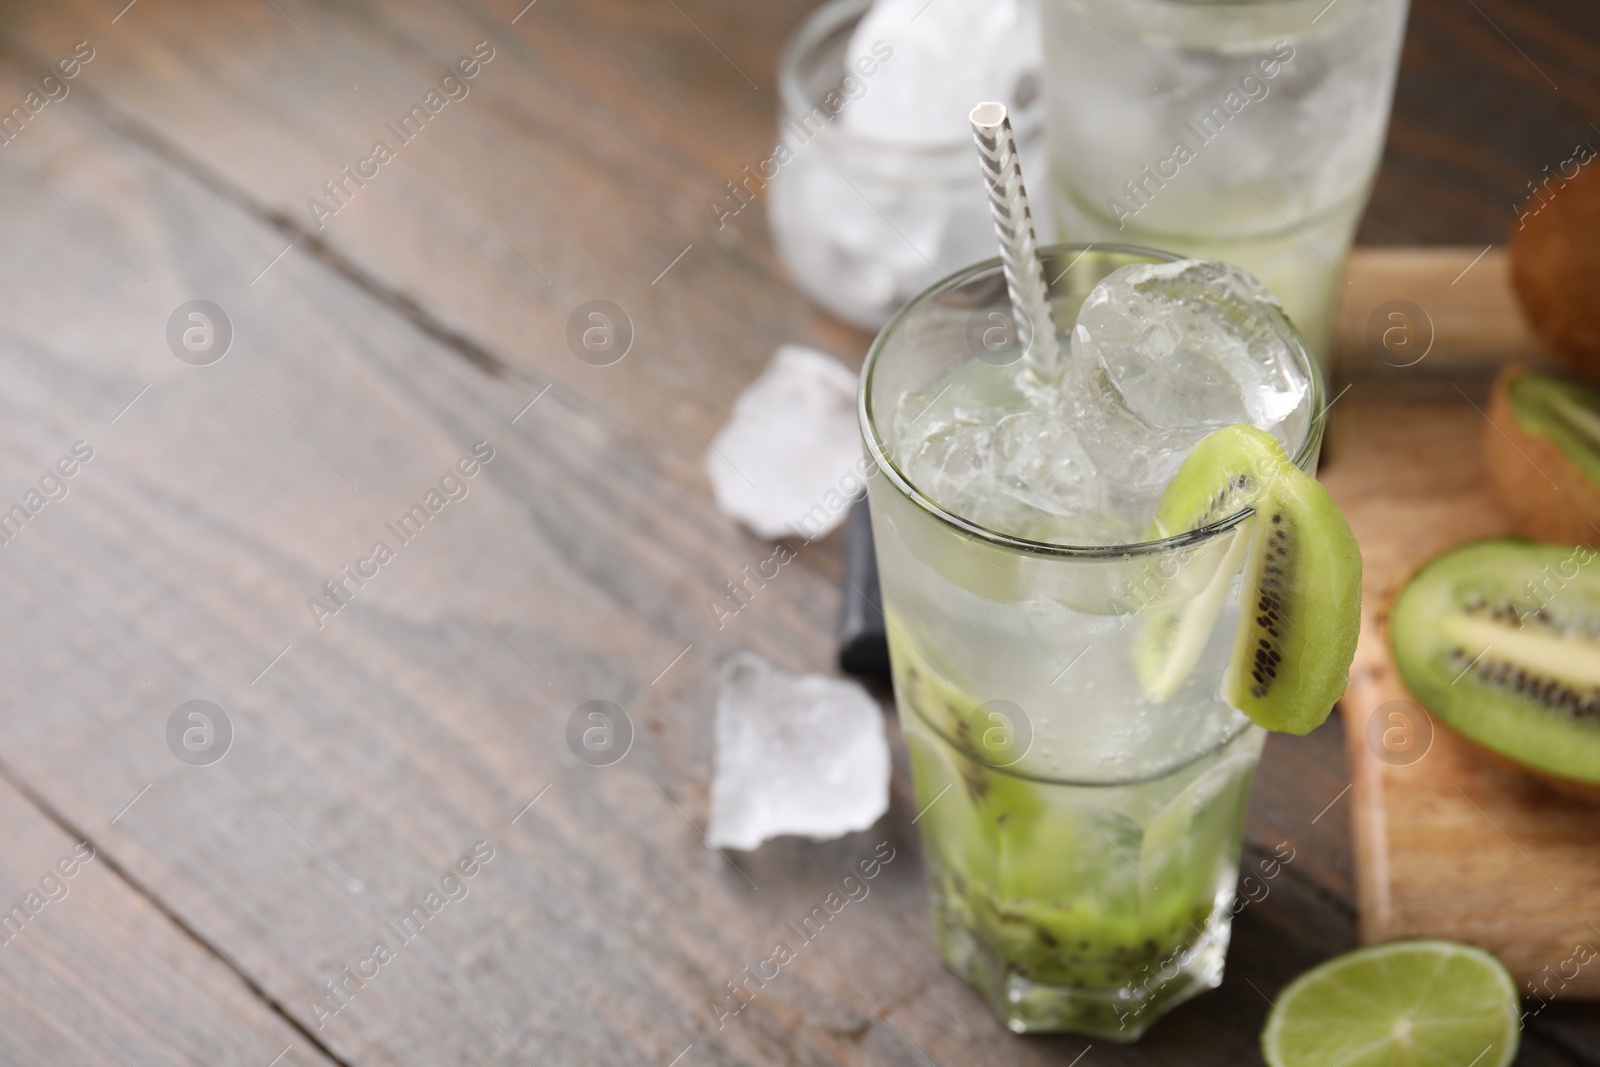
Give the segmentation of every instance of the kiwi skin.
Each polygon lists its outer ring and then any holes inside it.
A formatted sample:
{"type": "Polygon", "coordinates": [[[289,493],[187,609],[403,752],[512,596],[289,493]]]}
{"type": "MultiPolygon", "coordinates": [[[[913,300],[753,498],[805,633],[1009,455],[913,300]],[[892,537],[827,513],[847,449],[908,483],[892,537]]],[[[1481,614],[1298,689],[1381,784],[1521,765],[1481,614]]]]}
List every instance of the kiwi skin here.
{"type": "Polygon", "coordinates": [[[1559,178],[1560,187],[1552,192],[1548,204],[1542,195],[1526,202],[1509,234],[1511,280],[1525,318],[1531,329],[1581,377],[1600,385],[1600,303],[1594,296],[1600,285],[1600,169],[1582,165],[1574,178],[1559,178]]]}
{"type": "Polygon", "coordinates": [[[1484,447],[1487,470],[1498,499],[1519,532],[1539,540],[1568,545],[1600,544],[1600,491],[1549,434],[1540,431],[1537,416],[1530,412],[1519,416],[1511,387],[1520,380],[1537,377],[1522,363],[1505,366],[1496,379],[1490,400],[1484,447]]]}
{"type": "MultiPolygon", "coordinates": [[[[1478,669],[1461,665],[1468,646],[1449,652],[1457,644],[1442,632],[1446,618],[1486,617],[1514,630],[1550,623],[1550,606],[1581,604],[1600,627],[1600,575],[1586,572],[1600,554],[1588,547],[1541,544],[1514,536],[1472,541],[1431,558],[1395,587],[1379,617],[1382,636],[1404,686],[1441,729],[1460,737],[1497,762],[1520,769],[1564,794],[1600,802],[1600,718],[1591,707],[1581,715],[1535,704],[1525,694],[1541,681],[1562,685],[1562,680],[1539,677],[1525,686],[1520,675],[1508,685],[1507,674],[1516,674],[1518,663],[1503,671],[1490,643],[1478,669]],[[1493,684],[1485,684],[1484,674],[1499,674],[1493,684]]],[[[1595,627],[1589,627],[1588,644],[1596,647],[1595,627]]],[[[1574,637],[1569,631],[1550,635],[1552,640],[1574,637]]]]}
{"type": "MultiPolygon", "coordinates": [[[[1355,537],[1325,488],[1293,464],[1273,435],[1246,423],[1215,430],[1192,449],[1160,500],[1152,532],[1162,536],[1207,526],[1248,506],[1254,513],[1244,530],[1249,543],[1236,542],[1246,560],[1239,595],[1240,613],[1223,689],[1228,702],[1268,730],[1304,735],[1321,724],[1345,689],[1359,631],[1362,559],[1355,537]]],[[[1193,667],[1200,647],[1194,636],[1208,634],[1221,599],[1203,594],[1175,612],[1158,609],[1149,614],[1138,661],[1141,680],[1152,699],[1168,699],[1193,667]]],[[[1238,567],[1239,555],[1230,550],[1217,573],[1226,579],[1238,567]]]]}
{"type": "Polygon", "coordinates": [[[1250,556],[1241,592],[1240,620],[1227,678],[1231,701],[1254,720],[1272,730],[1304,735],[1322,723],[1345,690],[1359,633],[1362,559],[1356,539],[1323,485],[1295,469],[1293,477],[1278,477],[1271,492],[1255,505],[1250,556]],[[1313,596],[1306,586],[1319,582],[1321,593],[1313,596]]]}

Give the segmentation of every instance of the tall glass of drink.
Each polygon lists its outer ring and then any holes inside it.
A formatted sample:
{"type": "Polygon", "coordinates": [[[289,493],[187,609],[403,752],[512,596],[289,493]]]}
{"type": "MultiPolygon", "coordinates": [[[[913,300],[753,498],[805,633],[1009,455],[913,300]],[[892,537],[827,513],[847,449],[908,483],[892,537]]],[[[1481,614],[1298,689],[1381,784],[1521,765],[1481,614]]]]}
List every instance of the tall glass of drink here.
{"type": "MultiPolygon", "coordinates": [[[[1013,1031],[1072,1030],[1132,1041],[1169,1007],[1220,982],[1230,929],[1246,798],[1266,733],[1225,699],[1223,681],[1240,615],[1240,562],[1252,515],[1243,509],[1187,533],[1151,540],[1131,485],[1162,486],[1206,427],[1251,421],[1276,436],[1299,469],[1313,468],[1320,441],[1321,378],[1316,364],[1274,303],[1250,302],[1232,274],[1205,301],[1183,301],[1190,340],[1254,316],[1254,347],[1187,349],[1170,365],[1134,365],[1158,323],[1140,321],[1142,341],[1084,372],[1084,342],[1066,339],[1088,293],[1118,267],[1171,262],[1163,253],[1099,245],[1043,250],[1054,315],[1077,367],[1062,388],[1035,381],[994,331],[1004,332],[1010,307],[999,261],[983,262],[916,297],[878,336],[863,370],[859,421],[875,466],[870,502],[899,715],[910,750],[937,934],[945,963],[975,987],[1013,1031]],[[1191,670],[1151,686],[1152,636],[1176,622],[1186,626],[1191,670]],[[1092,390],[1108,375],[1120,392],[1086,421],[1074,417],[1066,392],[1092,390]]],[[[1137,298],[1130,287],[1110,302],[1137,298]]]]}

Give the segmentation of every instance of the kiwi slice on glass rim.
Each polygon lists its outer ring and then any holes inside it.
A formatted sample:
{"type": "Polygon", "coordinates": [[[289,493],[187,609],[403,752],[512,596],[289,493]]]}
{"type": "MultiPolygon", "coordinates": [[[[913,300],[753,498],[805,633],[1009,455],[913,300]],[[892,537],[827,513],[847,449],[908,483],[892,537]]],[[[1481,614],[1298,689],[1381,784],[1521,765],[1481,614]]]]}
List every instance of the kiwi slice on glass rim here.
{"type": "Polygon", "coordinates": [[[1566,544],[1600,544],[1600,392],[1557,376],[1535,373],[1520,364],[1506,367],[1496,380],[1490,402],[1485,438],[1486,465],[1497,495],[1519,532],[1543,540],[1566,544]]]}
{"type": "Polygon", "coordinates": [[[1517,538],[1495,538],[1466,544],[1436,557],[1416,572],[1397,593],[1389,613],[1388,638],[1399,673],[1415,698],[1435,717],[1465,737],[1578,793],[1600,797],[1600,567],[1593,566],[1600,553],[1591,547],[1541,544],[1517,538]]]}
{"type": "Polygon", "coordinates": [[[1274,731],[1304,734],[1322,723],[1345,688],[1359,630],[1362,560],[1353,533],[1324,488],[1291,461],[1276,438],[1254,426],[1238,424],[1214,432],[1193,448],[1159,501],[1153,534],[1164,537],[1211,525],[1250,507],[1254,512],[1232,535],[1235,539],[1202,592],[1178,604],[1148,608],[1137,663],[1147,696],[1168,700],[1192,670],[1210,634],[1242,555],[1244,568],[1239,619],[1223,696],[1257,723],[1274,731]]]}

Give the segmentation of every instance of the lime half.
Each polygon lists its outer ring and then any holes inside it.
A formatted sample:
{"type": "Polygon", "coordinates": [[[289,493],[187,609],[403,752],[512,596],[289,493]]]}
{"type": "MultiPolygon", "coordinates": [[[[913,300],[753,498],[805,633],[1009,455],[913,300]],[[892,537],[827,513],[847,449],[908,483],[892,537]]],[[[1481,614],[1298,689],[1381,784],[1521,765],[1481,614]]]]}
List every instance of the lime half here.
{"type": "Polygon", "coordinates": [[[1448,941],[1422,940],[1379,945],[1339,956],[1300,976],[1279,994],[1262,1035],[1262,1054],[1271,1067],[1507,1067],[1515,1057],[1519,1038],[1519,999],[1511,976],[1493,956],[1479,949],[1448,941]]]}

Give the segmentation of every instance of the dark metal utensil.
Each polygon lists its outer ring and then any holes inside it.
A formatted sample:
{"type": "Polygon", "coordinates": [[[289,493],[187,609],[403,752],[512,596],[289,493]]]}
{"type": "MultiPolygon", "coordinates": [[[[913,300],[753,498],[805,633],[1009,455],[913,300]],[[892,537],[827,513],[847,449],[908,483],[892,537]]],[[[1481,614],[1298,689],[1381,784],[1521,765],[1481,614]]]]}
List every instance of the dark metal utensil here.
{"type": "Polygon", "coordinates": [[[885,621],[882,611],[875,551],[867,500],[863,497],[852,505],[848,518],[843,594],[839,627],[839,667],[844,672],[866,677],[889,679],[890,673],[885,621]]]}

